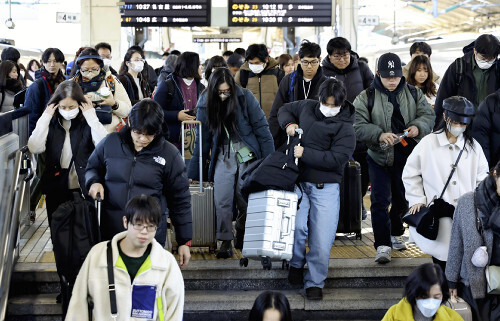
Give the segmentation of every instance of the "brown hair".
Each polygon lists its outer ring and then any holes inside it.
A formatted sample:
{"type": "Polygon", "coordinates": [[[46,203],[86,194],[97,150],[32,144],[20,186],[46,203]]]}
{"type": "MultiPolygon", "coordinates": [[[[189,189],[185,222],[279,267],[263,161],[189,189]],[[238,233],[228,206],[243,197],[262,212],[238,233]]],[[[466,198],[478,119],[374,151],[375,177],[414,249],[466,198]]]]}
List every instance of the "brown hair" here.
{"type": "Polygon", "coordinates": [[[418,86],[418,82],[417,82],[414,77],[421,64],[427,70],[428,74],[427,78],[422,85],[423,86],[423,90],[427,97],[435,96],[437,91],[435,83],[433,81],[433,73],[431,64],[429,58],[424,55],[419,55],[414,57],[410,64],[408,72],[408,77],[407,82],[412,85],[418,86]]]}
{"type": "Polygon", "coordinates": [[[293,57],[291,55],[287,54],[283,54],[279,56],[278,61],[281,70],[282,69],[283,69],[286,64],[287,64],[291,59],[293,63],[293,57]]]}

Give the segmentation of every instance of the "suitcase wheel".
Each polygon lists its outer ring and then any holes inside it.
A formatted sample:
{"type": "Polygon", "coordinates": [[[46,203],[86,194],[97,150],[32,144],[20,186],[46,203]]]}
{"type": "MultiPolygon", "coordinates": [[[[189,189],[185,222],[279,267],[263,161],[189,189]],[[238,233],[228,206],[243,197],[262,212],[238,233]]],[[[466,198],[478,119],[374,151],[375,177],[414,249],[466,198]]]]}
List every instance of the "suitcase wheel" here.
{"type": "Polygon", "coordinates": [[[356,239],[362,240],[362,236],[361,232],[357,232],[356,235],[356,239]]]}
{"type": "Polygon", "coordinates": [[[211,254],[215,254],[215,252],[217,248],[216,244],[215,246],[209,246],[209,253],[211,254]]]}
{"type": "Polygon", "coordinates": [[[290,266],[289,262],[285,260],[283,260],[282,263],[282,270],[289,270],[289,266],[290,266]]]}
{"type": "Polygon", "coordinates": [[[249,262],[248,258],[241,258],[239,263],[240,267],[244,267],[242,266],[246,267],[248,266],[248,262],[249,262]]]}
{"type": "Polygon", "coordinates": [[[261,263],[263,267],[264,270],[271,270],[272,266],[272,263],[270,258],[268,257],[262,257],[261,259],[261,263]]]}

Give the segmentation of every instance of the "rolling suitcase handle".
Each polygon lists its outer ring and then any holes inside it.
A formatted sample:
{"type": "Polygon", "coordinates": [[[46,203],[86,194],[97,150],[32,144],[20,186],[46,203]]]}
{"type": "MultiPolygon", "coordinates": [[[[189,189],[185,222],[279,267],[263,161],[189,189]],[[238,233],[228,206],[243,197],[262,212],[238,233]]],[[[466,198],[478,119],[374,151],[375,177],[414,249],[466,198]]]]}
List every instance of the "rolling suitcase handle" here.
{"type": "Polygon", "coordinates": [[[97,223],[98,221],[97,232],[98,242],[102,241],[101,240],[101,233],[100,229],[101,223],[100,225],[101,219],[101,207],[102,201],[101,194],[99,193],[96,194],[95,207],[97,211],[97,223]]]}
{"type": "MultiPolygon", "coordinates": [[[[295,131],[299,136],[299,142],[297,146],[300,146],[301,137],[303,133],[303,130],[300,128],[296,128],[295,131]]],[[[290,137],[292,136],[287,135],[287,147],[290,143],[290,137]]],[[[298,165],[298,158],[295,158],[295,164],[298,165]]],[[[288,147],[286,150],[286,155],[288,155],[288,147]]]]}
{"type": "Polygon", "coordinates": [[[199,185],[200,183],[199,192],[203,194],[203,167],[202,152],[203,154],[202,145],[202,122],[197,120],[193,120],[191,121],[185,121],[181,122],[181,155],[183,160],[185,161],[184,139],[185,127],[186,124],[198,124],[199,126],[199,179],[199,185]]]}

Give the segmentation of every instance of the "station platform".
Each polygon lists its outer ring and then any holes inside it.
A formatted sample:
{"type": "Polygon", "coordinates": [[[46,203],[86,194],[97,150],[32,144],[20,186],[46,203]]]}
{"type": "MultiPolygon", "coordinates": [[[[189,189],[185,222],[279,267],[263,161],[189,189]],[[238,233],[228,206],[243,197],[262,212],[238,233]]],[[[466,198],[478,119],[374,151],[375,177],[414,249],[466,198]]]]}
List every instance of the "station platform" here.
{"type": "MultiPolygon", "coordinates": [[[[367,219],[363,221],[362,240],[356,240],[354,235],[338,234],[330,253],[330,266],[322,301],[310,301],[304,298],[303,290],[289,285],[287,279],[288,271],[283,269],[280,263],[274,261],[272,270],[263,270],[260,261],[249,261],[248,267],[240,267],[239,260],[243,256],[237,249],[231,259],[216,259],[215,254],[209,253],[208,248],[191,248],[191,263],[182,271],[184,278],[186,291],[184,320],[242,320],[246,319],[256,297],[264,290],[277,290],[283,292],[289,300],[295,320],[380,320],[390,306],[396,303],[401,299],[404,282],[408,274],[417,266],[431,261],[430,255],[423,254],[415,244],[408,244],[408,250],[392,251],[393,261],[385,265],[374,263],[376,252],[373,246],[373,236],[369,214],[367,219]]],[[[7,320],[60,320],[61,306],[54,301],[59,291],[59,286],[45,208],[41,207],[37,211],[36,221],[21,232],[20,254],[12,278],[7,320]]],[[[365,198],[365,206],[369,207],[369,196],[365,198]]]]}

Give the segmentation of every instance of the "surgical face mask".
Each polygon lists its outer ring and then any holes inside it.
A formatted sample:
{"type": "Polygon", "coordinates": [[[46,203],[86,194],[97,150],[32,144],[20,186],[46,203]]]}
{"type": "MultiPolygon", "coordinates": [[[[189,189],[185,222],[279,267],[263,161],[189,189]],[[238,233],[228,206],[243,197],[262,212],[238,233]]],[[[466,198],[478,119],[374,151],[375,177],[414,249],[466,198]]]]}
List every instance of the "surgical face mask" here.
{"type": "Polygon", "coordinates": [[[420,311],[425,317],[429,318],[435,315],[440,306],[442,302],[441,300],[432,298],[427,298],[429,299],[417,299],[416,302],[417,306],[420,311]]]}
{"type": "Polygon", "coordinates": [[[194,80],[194,78],[190,80],[186,79],[187,78],[182,78],[182,79],[187,86],[190,86],[194,80]]]}
{"type": "Polygon", "coordinates": [[[476,58],[476,62],[479,68],[485,70],[489,69],[493,65],[495,61],[494,59],[490,61],[486,61],[478,59],[476,55],[475,60],[476,58]]]}
{"type": "Polygon", "coordinates": [[[75,108],[68,111],[58,108],[59,113],[63,118],[67,120],[70,120],[75,119],[79,112],[79,108],[75,108]]]}
{"type": "Polygon", "coordinates": [[[223,93],[219,95],[220,99],[223,101],[224,101],[231,96],[229,95],[231,94],[225,94],[223,93]]]}
{"type": "Polygon", "coordinates": [[[466,130],[466,127],[456,126],[451,125],[450,122],[447,122],[447,129],[453,136],[458,137],[466,130]]]}
{"type": "Polygon", "coordinates": [[[104,58],[103,61],[104,66],[108,68],[111,66],[111,61],[112,63],[111,59],[104,58]]]}
{"type": "Polygon", "coordinates": [[[142,71],[144,68],[144,62],[142,61],[137,61],[135,62],[130,62],[131,66],[129,67],[134,71],[138,73],[142,72],[142,71]]]}
{"type": "Polygon", "coordinates": [[[265,69],[265,64],[253,64],[249,63],[249,67],[251,71],[255,74],[259,74],[260,73],[265,69]]]}
{"type": "Polygon", "coordinates": [[[100,70],[90,70],[88,71],[82,71],[81,73],[83,76],[84,77],[88,79],[92,79],[100,74],[100,70]]]}
{"type": "Polygon", "coordinates": [[[331,108],[325,105],[321,104],[320,105],[320,110],[325,117],[332,117],[337,115],[340,111],[341,107],[337,107],[331,108]]]}

